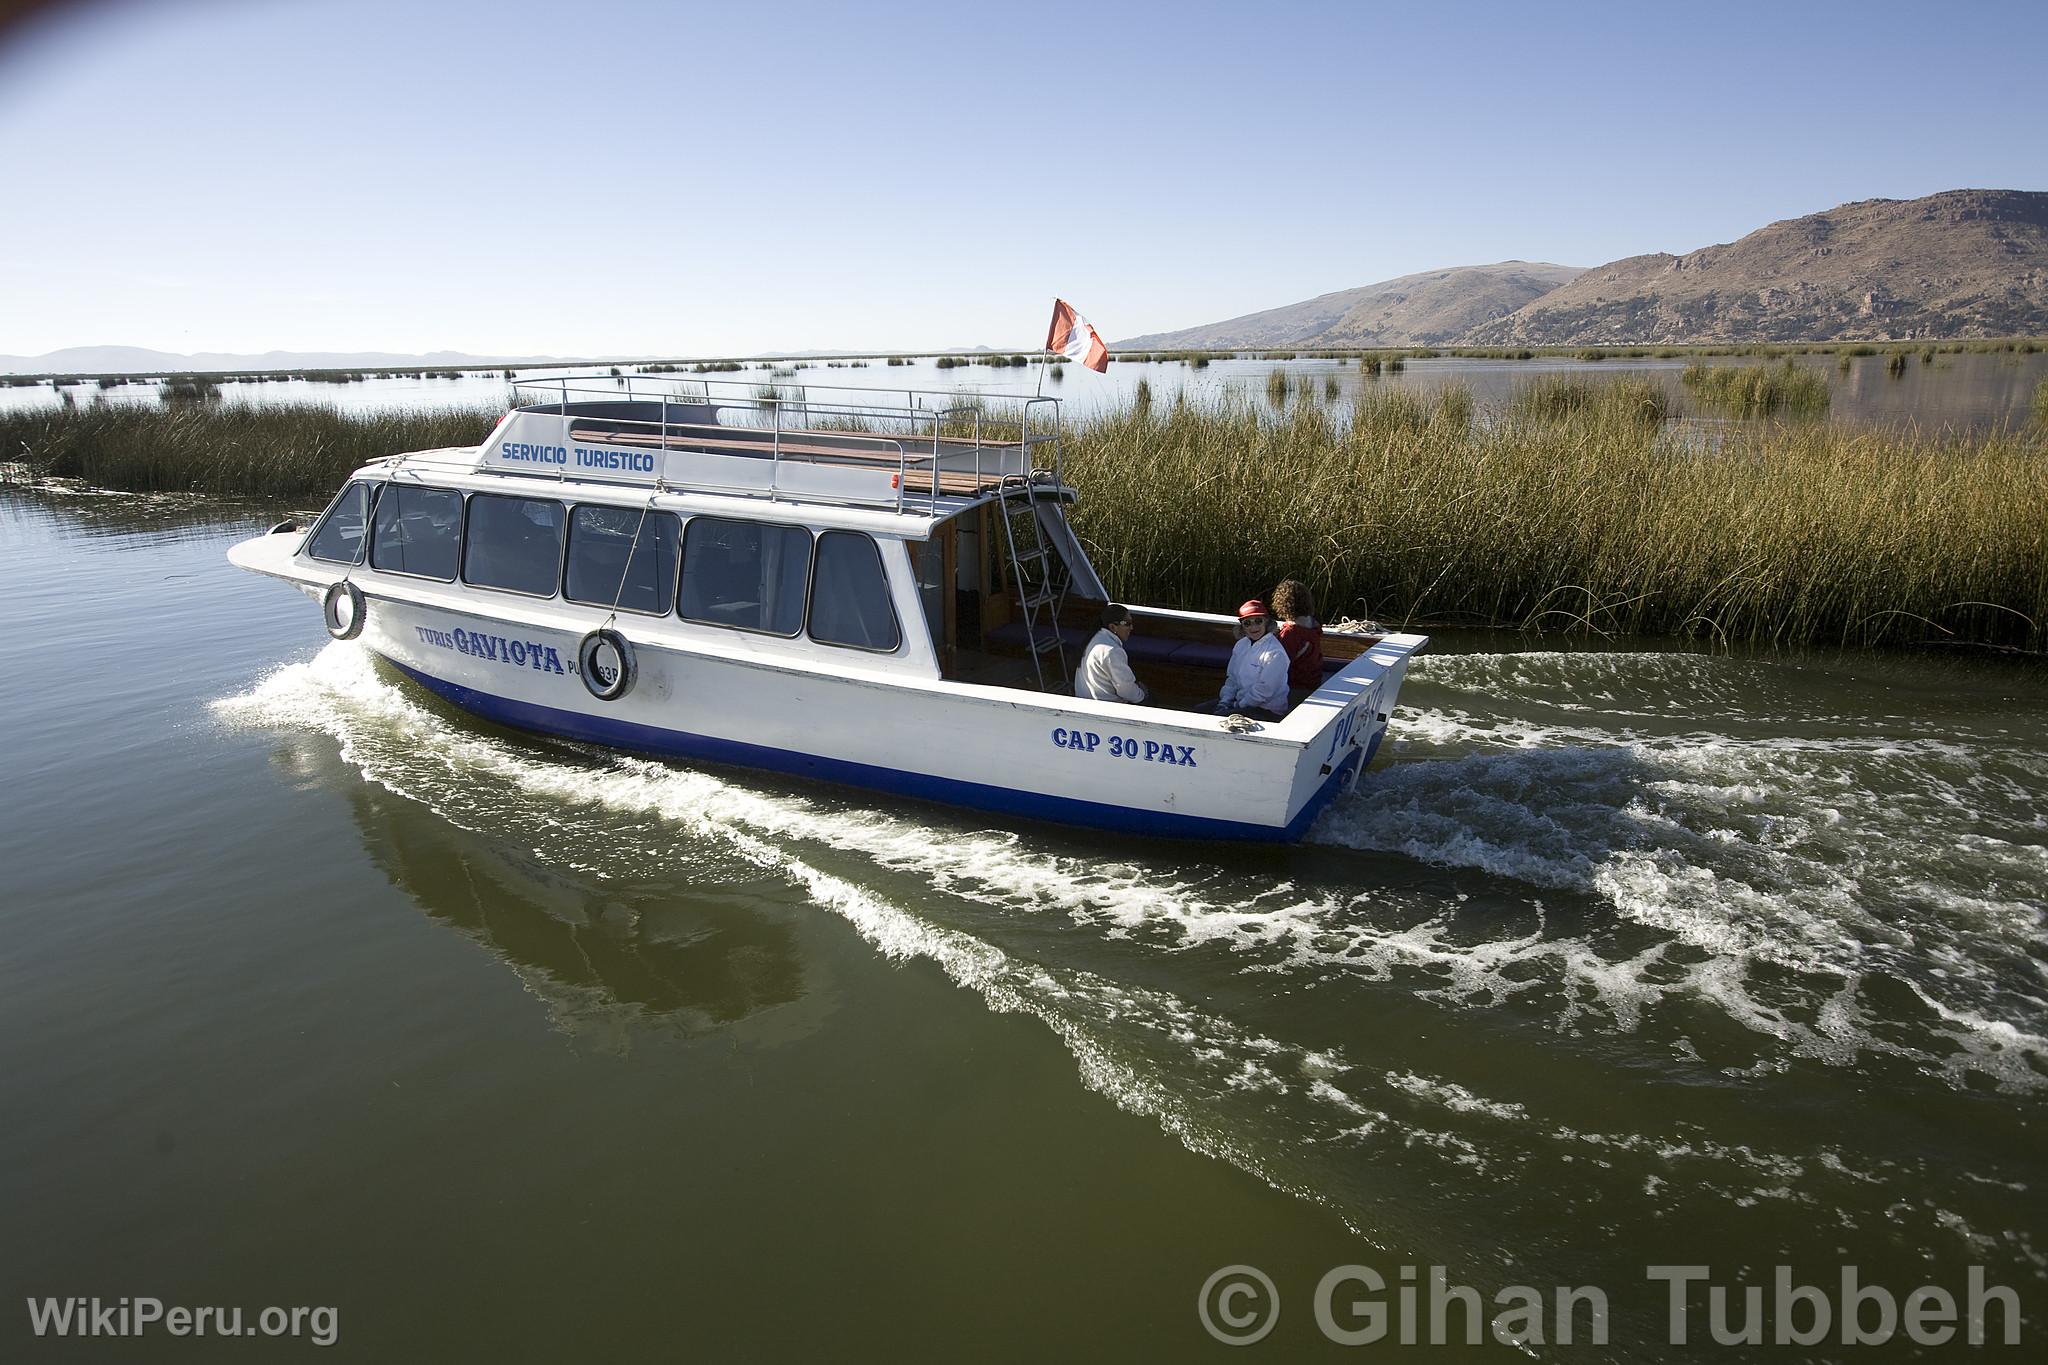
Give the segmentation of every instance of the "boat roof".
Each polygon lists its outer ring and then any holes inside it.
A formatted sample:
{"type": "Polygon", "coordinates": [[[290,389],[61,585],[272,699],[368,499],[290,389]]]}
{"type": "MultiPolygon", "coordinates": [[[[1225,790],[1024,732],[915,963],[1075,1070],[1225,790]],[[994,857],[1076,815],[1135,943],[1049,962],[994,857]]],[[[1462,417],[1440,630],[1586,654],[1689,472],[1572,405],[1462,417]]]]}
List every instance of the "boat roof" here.
{"type": "Polygon", "coordinates": [[[583,500],[704,510],[747,508],[747,514],[821,525],[856,525],[921,539],[931,526],[998,497],[1074,498],[1061,469],[1059,400],[1035,395],[863,388],[839,385],[755,385],[685,376],[551,376],[519,381],[515,405],[479,446],[416,452],[365,466],[362,477],[461,483],[464,488],[490,490],[560,488],[583,500]]]}

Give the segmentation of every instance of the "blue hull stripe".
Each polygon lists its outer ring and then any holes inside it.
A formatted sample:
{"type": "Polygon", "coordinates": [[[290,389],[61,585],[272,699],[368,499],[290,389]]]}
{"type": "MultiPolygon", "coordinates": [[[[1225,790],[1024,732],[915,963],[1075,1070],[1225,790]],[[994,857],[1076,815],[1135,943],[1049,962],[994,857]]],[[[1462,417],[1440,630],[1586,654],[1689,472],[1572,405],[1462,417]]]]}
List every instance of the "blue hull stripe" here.
{"type": "Polygon", "coordinates": [[[493,695],[437,678],[392,660],[403,673],[464,710],[505,725],[634,752],[753,768],[846,784],[914,798],[1056,822],[1159,837],[1281,842],[1296,841],[1338,788],[1345,769],[1334,772],[1286,828],[1132,808],[1018,790],[801,753],[549,707],[493,695]]]}

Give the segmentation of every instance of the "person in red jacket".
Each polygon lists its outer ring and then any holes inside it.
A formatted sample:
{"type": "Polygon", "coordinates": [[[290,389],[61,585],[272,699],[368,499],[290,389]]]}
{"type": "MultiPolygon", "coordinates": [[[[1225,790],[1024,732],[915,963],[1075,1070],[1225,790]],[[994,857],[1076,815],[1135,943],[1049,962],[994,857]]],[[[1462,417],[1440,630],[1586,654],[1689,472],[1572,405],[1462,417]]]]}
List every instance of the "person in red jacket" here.
{"type": "Polygon", "coordinates": [[[1277,636],[1290,661],[1288,684],[1295,702],[1320,687],[1323,681],[1322,627],[1316,618],[1312,595],[1306,585],[1297,580],[1283,580],[1274,588],[1271,598],[1272,609],[1278,620],[1277,636]]]}

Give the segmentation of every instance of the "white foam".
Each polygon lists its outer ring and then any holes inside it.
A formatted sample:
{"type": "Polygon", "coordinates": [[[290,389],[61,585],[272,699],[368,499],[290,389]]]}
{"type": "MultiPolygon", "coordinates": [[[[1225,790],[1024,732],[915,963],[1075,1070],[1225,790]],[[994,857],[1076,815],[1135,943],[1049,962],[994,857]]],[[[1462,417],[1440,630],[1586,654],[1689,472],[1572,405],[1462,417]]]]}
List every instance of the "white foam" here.
{"type": "MultiPolygon", "coordinates": [[[[1754,1000],[1743,986],[1751,961],[1770,962],[1816,978],[1815,1011],[1846,981],[1875,970],[1938,983],[1967,1013],[1994,999],[2011,1009],[2010,978],[2043,944],[2048,855],[2038,844],[1984,833],[1981,824],[2010,784],[1993,770],[2006,757],[1947,739],[1863,734],[1761,740],[1700,733],[1646,738],[1630,733],[1587,744],[1587,730],[1515,723],[1470,728],[1457,721],[1456,739],[1475,745],[1489,729],[1508,740],[1455,759],[1406,761],[1372,774],[1319,820],[1310,837],[1327,845],[1386,852],[1590,897],[1624,919],[1711,955],[1685,986],[1719,1005],[1734,1022],[1788,1041],[1798,1054],[1848,1063],[1862,1050],[1901,1051],[1843,1013],[1795,1020],[1754,1000]],[[1967,884],[1957,880],[1959,857],[1974,866],[1967,884]],[[1918,909],[1909,916],[1888,909],[1899,902],[1918,909]]],[[[2029,1066],[2011,1066],[1967,1041],[1956,1064],[1989,1070],[2001,1085],[2032,1089],[2044,1079],[2029,1066]]],[[[2010,816],[2021,830],[2036,819],[2034,803],[2015,800],[2010,816]]],[[[1612,972],[1599,956],[1581,954],[1572,964],[1583,971],[1612,972]]],[[[1640,1005],[1669,992],[1669,986],[1631,993],[1640,1005]]],[[[1634,1006],[1622,1002],[1616,1026],[1633,1026],[1634,1006]]]]}
{"type": "Polygon", "coordinates": [[[1457,1114],[1477,1114],[1504,1121],[1518,1121],[1526,1118],[1526,1111],[1520,1103],[1507,1103],[1484,1099],[1457,1083],[1439,1078],[1427,1078],[1411,1073],[1388,1072],[1386,1078],[1388,1084],[1408,1094],[1434,1102],[1457,1114]]]}

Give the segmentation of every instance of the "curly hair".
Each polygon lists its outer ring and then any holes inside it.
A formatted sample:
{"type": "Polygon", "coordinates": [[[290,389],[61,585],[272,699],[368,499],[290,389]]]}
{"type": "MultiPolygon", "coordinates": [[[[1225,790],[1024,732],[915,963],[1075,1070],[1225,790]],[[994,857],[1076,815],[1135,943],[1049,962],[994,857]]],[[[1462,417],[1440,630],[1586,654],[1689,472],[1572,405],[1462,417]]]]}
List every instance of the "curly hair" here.
{"type": "Polygon", "coordinates": [[[1315,608],[1312,595],[1307,586],[1298,580],[1288,579],[1277,584],[1271,593],[1270,602],[1275,615],[1284,620],[1289,620],[1315,616],[1315,608]]]}

